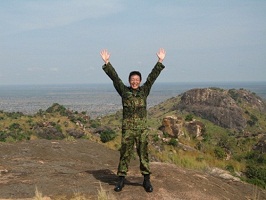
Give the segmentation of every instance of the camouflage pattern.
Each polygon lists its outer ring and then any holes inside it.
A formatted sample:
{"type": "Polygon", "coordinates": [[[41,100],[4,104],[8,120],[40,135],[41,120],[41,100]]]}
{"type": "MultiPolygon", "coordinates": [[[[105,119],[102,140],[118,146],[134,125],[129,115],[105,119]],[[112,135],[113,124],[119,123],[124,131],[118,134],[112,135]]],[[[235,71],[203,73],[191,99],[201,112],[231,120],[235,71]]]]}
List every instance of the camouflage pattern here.
{"type": "Polygon", "coordinates": [[[121,97],[122,99],[123,110],[123,114],[122,129],[133,129],[137,130],[146,128],[147,106],[147,98],[150,92],[152,86],[158,76],[165,66],[161,62],[157,62],[155,66],[151,72],[148,76],[146,82],[136,90],[132,89],[131,87],[127,87],[122,81],[117,74],[115,70],[110,63],[103,66],[103,69],[108,76],[110,77],[113,82],[115,88],[121,97]]]}
{"type": "Polygon", "coordinates": [[[121,97],[122,99],[123,110],[122,131],[122,137],[120,155],[120,162],[118,168],[118,176],[126,176],[128,169],[128,165],[130,161],[133,151],[134,143],[136,143],[137,151],[140,161],[140,169],[142,174],[150,174],[148,153],[147,120],[147,98],[150,92],[152,86],[156,79],[160,73],[165,67],[162,63],[158,62],[156,64],[147,78],[146,82],[141,86],[137,89],[132,89],[131,87],[127,87],[122,81],[117,74],[115,70],[110,63],[104,65],[103,69],[113,82],[114,87],[121,97]]]}
{"type": "Polygon", "coordinates": [[[124,130],[126,129],[122,130],[122,137],[120,153],[120,162],[119,162],[117,175],[120,176],[126,176],[128,171],[128,166],[132,157],[134,148],[134,142],[136,145],[137,153],[139,157],[140,163],[140,170],[143,175],[146,174],[150,174],[149,160],[148,149],[148,131],[146,130],[124,130]]]}

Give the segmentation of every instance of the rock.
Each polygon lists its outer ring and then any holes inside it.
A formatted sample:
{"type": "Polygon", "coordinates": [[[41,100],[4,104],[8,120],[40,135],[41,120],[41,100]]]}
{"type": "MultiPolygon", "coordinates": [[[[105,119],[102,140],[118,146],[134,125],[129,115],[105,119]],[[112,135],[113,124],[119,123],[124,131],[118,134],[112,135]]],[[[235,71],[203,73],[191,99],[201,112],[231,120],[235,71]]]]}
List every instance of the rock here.
{"type": "Polygon", "coordinates": [[[204,134],[205,130],[205,126],[202,122],[198,121],[194,121],[196,120],[188,122],[185,125],[186,128],[190,135],[195,138],[198,138],[204,134]]]}
{"type": "Polygon", "coordinates": [[[65,137],[63,133],[58,131],[56,128],[52,127],[39,127],[35,128],[36,135],[41,138],[50,140],[53,139],[64,139],[65,137]]]}
{"type": "Polygon", "coordinates": [[[206,88],[204,89],[193,89],[186,92],[181,96],[181,100],[177,107],[179,110],[184,111],[195,114],[195,115],[209,120],[217,125],[221,126],[225,128],[230,128],[240,130],[244,129],[247,123],[244,117],[244,111],[239,107],[234,99],[229,95],[227,90],[206,88]]]}
{"type": "Polygon", "coordinates": [[[213,168],[210,170],[210,174],[215,175],[213,176],[217,176],[224,179],[229,180],[237,181],[241,181],[240,178],[233,176],[227,171],[217,168],[213,168]]]}
{"type": "Polygon", "coordinates": [[[179,136],[184,135],[183,130],[182,132],[183,125],[182,118],[179,118],[175,116],[165,116],[162,121],[162,126],[158,129],[160,130],[167,133],[168,134],[172,137],[178,138],[179,136]]]}
{"type": "Polygon", "coordinates": [[[185,122],[181,117],[173,116],[165,116],[162,121],[162,126],[158,129],[161,130],[163,132],[165,132],[170,135],[169,136],[174,138],[178,138],[184,135],[184,131],[182,130],[186,129],[190,136],[197,138],[203,135],[204,131],[205,131],[205,127],[203,123],[199,121],[194,120],[189,122],[185,122]]]}
{"type": "Polygon", "coordinates": [[[74,129],[68,129],[66,132],[71,136],[75,138],[80,138],[84,136],[85,135],[83,131],[78,130],[74,129]]]}

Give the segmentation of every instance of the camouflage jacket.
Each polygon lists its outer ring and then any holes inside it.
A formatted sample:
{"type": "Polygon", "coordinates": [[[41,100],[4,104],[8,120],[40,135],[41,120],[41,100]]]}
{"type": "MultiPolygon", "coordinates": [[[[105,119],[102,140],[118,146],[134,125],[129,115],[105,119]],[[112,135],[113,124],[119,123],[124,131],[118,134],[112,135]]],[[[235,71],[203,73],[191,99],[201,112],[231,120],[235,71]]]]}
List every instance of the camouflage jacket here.
{"type": "Polygon", "coordinates": [[[165,67],[162,63],[158,62],[156,64],[147,78],[146,82],[141,86],[137,89],[132,89],[131,87],[127,87],[122,81],[117,74],[115,70],[112,66],[110,62],[104,66],[103,64],[103,69],[113,82],[114,87],[121,97],[122,98],[123,114],[122,129],[147,129],[147,98],[150,92],[152,86],[156,79],[160,73],[165,67]]]}

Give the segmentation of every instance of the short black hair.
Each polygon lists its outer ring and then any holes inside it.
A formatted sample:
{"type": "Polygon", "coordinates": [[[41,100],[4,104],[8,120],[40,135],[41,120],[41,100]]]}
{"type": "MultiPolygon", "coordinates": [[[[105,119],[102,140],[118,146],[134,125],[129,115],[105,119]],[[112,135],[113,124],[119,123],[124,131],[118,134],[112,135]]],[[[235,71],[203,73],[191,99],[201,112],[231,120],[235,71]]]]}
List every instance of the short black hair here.
{"type": "Polygon", "coordinates": [[[140,82],[142,79],[142,77],[140,72],[138,71],[132,71],[131,73],[130,71],[129,78],[129,82],[131,77],[131,76],[136,75],[138,75],[140,78],[140,82]]]}

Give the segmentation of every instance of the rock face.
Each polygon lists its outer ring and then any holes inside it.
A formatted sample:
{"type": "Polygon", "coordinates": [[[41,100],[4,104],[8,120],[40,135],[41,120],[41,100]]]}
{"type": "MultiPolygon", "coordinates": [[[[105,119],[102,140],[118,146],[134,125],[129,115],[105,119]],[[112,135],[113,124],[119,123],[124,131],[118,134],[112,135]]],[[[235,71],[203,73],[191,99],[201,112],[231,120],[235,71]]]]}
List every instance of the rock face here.
{"type": "Polygon", "coordinates": [[[244,117],[244,111],[239,107],[234,99],[228,94],[228,90],[216,89],[212,89],[209,88],[205,89],[193,89],[186,92],[182,95],[180,103],[178,105],[178,109],[182,111],[186,111],[194,114],[201,117],[209,120],[216,124],[225,128],[231,128],[241,130],[246,126],[246,120],[244,117]]]}
{"type": "Polygon", "coordinates": [[[264,101],[259,97],[255,94],[243,89],[238,90],[234,89],[230,89],[229,91],[228,89],[228,96],[229,94],[231,98],[233,98],[236,102],[240,102],[244,104],[245,105],[251,106],[252,108],[260,111],[261,112],[266,112],[266,105],[264,101]]]}
{"type": "Polygon", "coordinates": [[[189,122],[185,122],[181,117],[171,116],[165,116],[162,121],[162,126],[158,129],[160,130],[167,133],[170,137],[179,138],[179,137],[184,135],[184,130],[186,130],[189,134],[191,136],[194,138],[196,138],[200,137],[204,133],[205,127],[203,123],[199,121],[195,121],[195,120],[189,122]]]}

